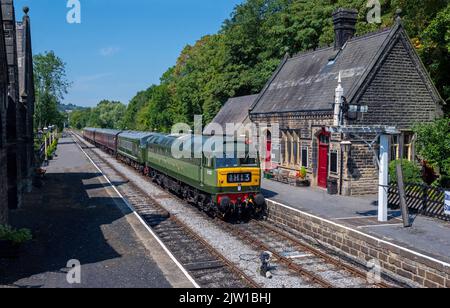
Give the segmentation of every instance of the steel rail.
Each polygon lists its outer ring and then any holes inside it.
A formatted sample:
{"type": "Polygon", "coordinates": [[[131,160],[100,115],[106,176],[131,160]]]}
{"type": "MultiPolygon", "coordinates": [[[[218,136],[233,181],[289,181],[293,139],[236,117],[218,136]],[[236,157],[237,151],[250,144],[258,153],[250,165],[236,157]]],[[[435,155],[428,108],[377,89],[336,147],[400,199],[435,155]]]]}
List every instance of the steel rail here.
{"type": "MultiPolygon", "coordinates": [[[[259,289],[261,286],[242,270],[224,256],[183,222],[171,214],[147,193],[131,181],[130,180],[127,184],[134,190],[145,196],[151,201],[151,205],[163,216],[167,216],[170,220],[183,229],[184,232],[199,242],[209,253],[220,261],[229,270],[247,285],[251,288],[259,289]]],[[[123,173],[119,171],[105,159],[93,151],[92,148],[85,144],[85,148],[102,161],[106,165],[122,177],[127,178],[123,173]]],[[[82,137],[75,133],[73,133],[81,140],[85,143],[82,137]]],[[[131,197],[126,194],[123,194],[127,199],[131,197]]],[[[146,222],[149,227],[153,228],[146,222]]]]}
{"type": "Polygon", "coordinates": [[[335,286],[318,275],[310,271],[305,269],[301,266],[295,263],[291,260],[283,256],[277,252],[272,248],[265,244],[261,241],[249,235],[248,232],[244,232],[235,228],[231,225],[223,221],[217,220],[218,223],[232,234],[236,236],[240,239],[258,248],[271,253],[280,263],[284,264],[287,268],[292,270],[296,272],[302,276],[308,278],[308,280],[325,288],[335,288],[335,286]]]}
{"type": "MultiPolygon", "coordinates": [[[[321,251],[310,246],[300,241],[292,236],[287,234],[283,231],[280,230],[275,227],[263,222],[254,220],[252,222],[269,231],[293,243],[297,246],[322,259],[328,263],[332,264],[337,267],[346,271],[355,276],[365,279],[367,278],[367,274],[361,271],[356,268],[338,260],[321,251]]],[[[383,288],[390,288],[394,287],[384,282],[374,283],[374,285],[383,288]]]]}
{"type": "MultiPolygon", "coordinates": [[[[233,227],[229,224],[221,220],[217,220],[218,223],[232,234],[238,237],[244,241],[258,248],[272,253],[275,258],[290,269],[307,278],[311,281],[325,288],[334,288],[335,286],[321,277],[314,273],[305,269],[290,259],[283,256],[272,248],[255,238],[248,235],[248,232],[244,232],[233,227]]],[[[281,231],[275,227],[257,220],[251,220],[257,225],[279,236],[288,241],[293,243],[298,247],[305,250],[313,255],[322,259],[327,263],[335,266],[340,269],[344,270],[353,276],[365,279],[367,278],[367,274],[361,271],[318,250],[281,231]]],[[[177,218],[170,216],[170,219],[174,219],[178,225],[184,226],[185,231],[202,243],[206,247],[210,247],[209,251],[229,267],[237,275],[245,279],[252,288],[261,288],[257,283],[227,259],[207,242],[177,218]]],[[[383,282],[372,284],[380,288],[391,288],[393,286],[383,282]]],[[[121,173],[103,158],[100,158],[112,169],[121,174],[121,173]]],[[[147,195],[142,189],[130,182],[138,190],[147,195]]],[[[165,211],[155,200],[154,203],[165,211]]],[[[185,201],[176,196],[172,196],[180,200],[185,201]]]]}

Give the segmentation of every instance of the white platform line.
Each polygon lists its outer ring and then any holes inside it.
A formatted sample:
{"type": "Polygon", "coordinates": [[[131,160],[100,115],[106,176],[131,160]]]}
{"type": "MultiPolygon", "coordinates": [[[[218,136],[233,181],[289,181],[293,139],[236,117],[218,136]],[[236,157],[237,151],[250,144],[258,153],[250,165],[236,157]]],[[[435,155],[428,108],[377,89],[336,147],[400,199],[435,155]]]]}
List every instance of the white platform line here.
{"type": "Polygon", "coordinates": [[[358,220],[374,218],[379,217],[377,216],[356,216],[358,217],[354,216],[356,217],[350,217],[336,218],[333,220],[354,220],[358,219],[358,220]]]}
{"type": "MultiPolygon", "coordinates": [[[[191,283],[193,284],[195,288],[201,288],[193,278],[176,258],[165,245],[160,239],[153,231],[145,222],[142,217],[138,214],[134,208],[124,197],[118,190],[117,188],[102,171],[92,159],[88,155],[81,147],[78,143],[76,143],[79,148],[88,159],[93,165],[102,175],[108,183],[109,183],[116,193],[133,213],[141,223],[154,238],[163,249],[191,283]]],[[[80,137],[75,134],[78,139],[82,141],[80,137]]]]}
{"type": "Polygon", "coordinates": [[[369,228],[385,227],[402,226],[404,225],[401,223],[397,223],[399,224],[387,224],[373,225],[357,226],[358,229],[369,228]]]}
{"type": "Polygon", "coordinates": [[[358,234],[379,242],[385,244],[390,245],[396,248],[423,258],[442,265],[445,267],[450,267],[450,264],[448,263],[434,258],[420,253],[387,241],[367,234],[363,232],[348,227],[326,219],[313,215],[291,207],[270,199],[266,199],[269,201],[279,206],[299,213],[308,217],[322,221],[337,227],[342,228],[348,231],[352,231],[358,234]]]}

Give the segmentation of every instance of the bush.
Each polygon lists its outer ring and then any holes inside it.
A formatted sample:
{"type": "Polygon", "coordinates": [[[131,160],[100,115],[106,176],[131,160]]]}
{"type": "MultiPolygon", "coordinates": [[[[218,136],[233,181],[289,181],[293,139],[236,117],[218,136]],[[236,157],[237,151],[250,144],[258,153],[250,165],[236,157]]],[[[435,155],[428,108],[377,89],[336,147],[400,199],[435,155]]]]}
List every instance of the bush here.
{"type": "Polygon", "coordinates": [[[419,156],[433,167],[437,171],[438,171],[443,178],[450,176],[450,118],[444,118],[428,124],[420,124],[415,126],[414,130],[417,135],[417,140],[416,145],[419,156]]]}
{"type": "Polygon", "coordinates": [[[0,240],[4,240],[13,242],[15,244],[22,244],[31,240],[32,240],[32,236],[31,231],[27,229],[23,229],[17,230],[13,229],[9,226],[0,225],[0,240]]]}
{"type": "Polygon", "coordinates": [[[51,145],[47,148],[47,154],[46,152],[47,157],[52,157],[56,151],[58,143],[58,139],[55,139],[51,145]]]}
{"type": "MultiPolygon", "coordinates": [[[[404,160],[402,162],[403,177],[405,183],[416,184],[422,184],[424,183],[422,179],[420,166],[417,163],[404,160]]],[[[396,183],[397,181],[397,172],[396,170],[398,161],[393,161],[390,163],[389,170],[391,181],[391,182],[396,183]]]]}
{"type": "Polygon", "coordinates": [[[300,178],[302,179],[306,179],[307,175],[307,169],[304,167],[302,167],[299,173],[300,178]]]}

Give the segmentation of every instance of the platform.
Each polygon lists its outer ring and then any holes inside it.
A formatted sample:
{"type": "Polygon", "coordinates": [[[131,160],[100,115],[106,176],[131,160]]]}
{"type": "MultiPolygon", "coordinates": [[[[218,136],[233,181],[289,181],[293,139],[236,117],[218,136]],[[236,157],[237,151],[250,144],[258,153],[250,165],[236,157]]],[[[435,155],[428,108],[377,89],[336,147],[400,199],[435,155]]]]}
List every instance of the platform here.
{"type": "Polygon", "coordinates": [[[400,211],[389,211],[389,223],[378,223],[377,218],[377,196],[359,198],[328,195],[325,190],[314,188],[304,188],[294,187],[269,180],[263,180],[264,193],[267,198],[296,209],[334,222],[403,247],[424,255],[434,258],[443,262],[450,263],[450,223],[436,219],[420,216],[412,216],[414,225],[410,228],[404,228],[400,211]]]}
{"type": "Polygon", "coordinates": [[[123,201],[86,157],[71,138],[60,139],[57,156],[48,167],[44,186],[40,189],[36,188],[33,193],[27,196],[24,209],[11,212],[11,224],[18,228],[24,227],[33,230],[34,240],[25,246],[20,258],[13,260],[0,260],[0,287],[15,287],[88,288],[92,287],[109,288],[168,288],[172,287],[193,288],[192,283],[171,260],[148,231],[126,207],[123,201]],[[81,284],[68,284],[67,279],[67,262],[73,259],[79,260],[81,264],[81,284]]]}

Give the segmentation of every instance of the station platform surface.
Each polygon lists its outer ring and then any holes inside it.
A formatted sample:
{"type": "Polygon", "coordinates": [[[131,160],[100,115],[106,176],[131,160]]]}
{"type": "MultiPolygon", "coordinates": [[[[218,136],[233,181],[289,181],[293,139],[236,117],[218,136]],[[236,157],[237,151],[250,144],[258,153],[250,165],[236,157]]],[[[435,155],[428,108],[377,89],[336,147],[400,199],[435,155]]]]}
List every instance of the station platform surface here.
{"type": "Polygon", "coordinates": [[[61,288],[123,288],[130,287],[143,288],[194,287],[182,273],[131,212],[127,212],[123,200],[116,195],[113,189],[90,162],[71,138],[61,138],[57,152],[58,156],[48,166],[43,187],[34,189],[26,198],[24,208],[10,213],[10,224],[17,228],[28,228],[33,231],[34,239],[24,247],[19,258],[10,260],[0,260],[0,287],[15,287],[34,288],[38,287],[61,288]],[[69,271],[68,260],[78,260],[81,264],[81,284],[69,284],[66,278],[69,271]]]}
{"type": "Polygon", "coordinates": [[[404,228],[400,211],[389,211],[390,218],[388,223],[379,223],[377,218],[378,208],[377,196],[365,197],[360,198],[328,195],[325,190],[314,188],[302,188],[264,179],[262,185],[264,194],[267,198],[287,206],[334,222],[403,247],[446,263],[450,263],[450,223],[436,219],[420,216],[412,216],[413,224],[412,228],[404,228]]]}

